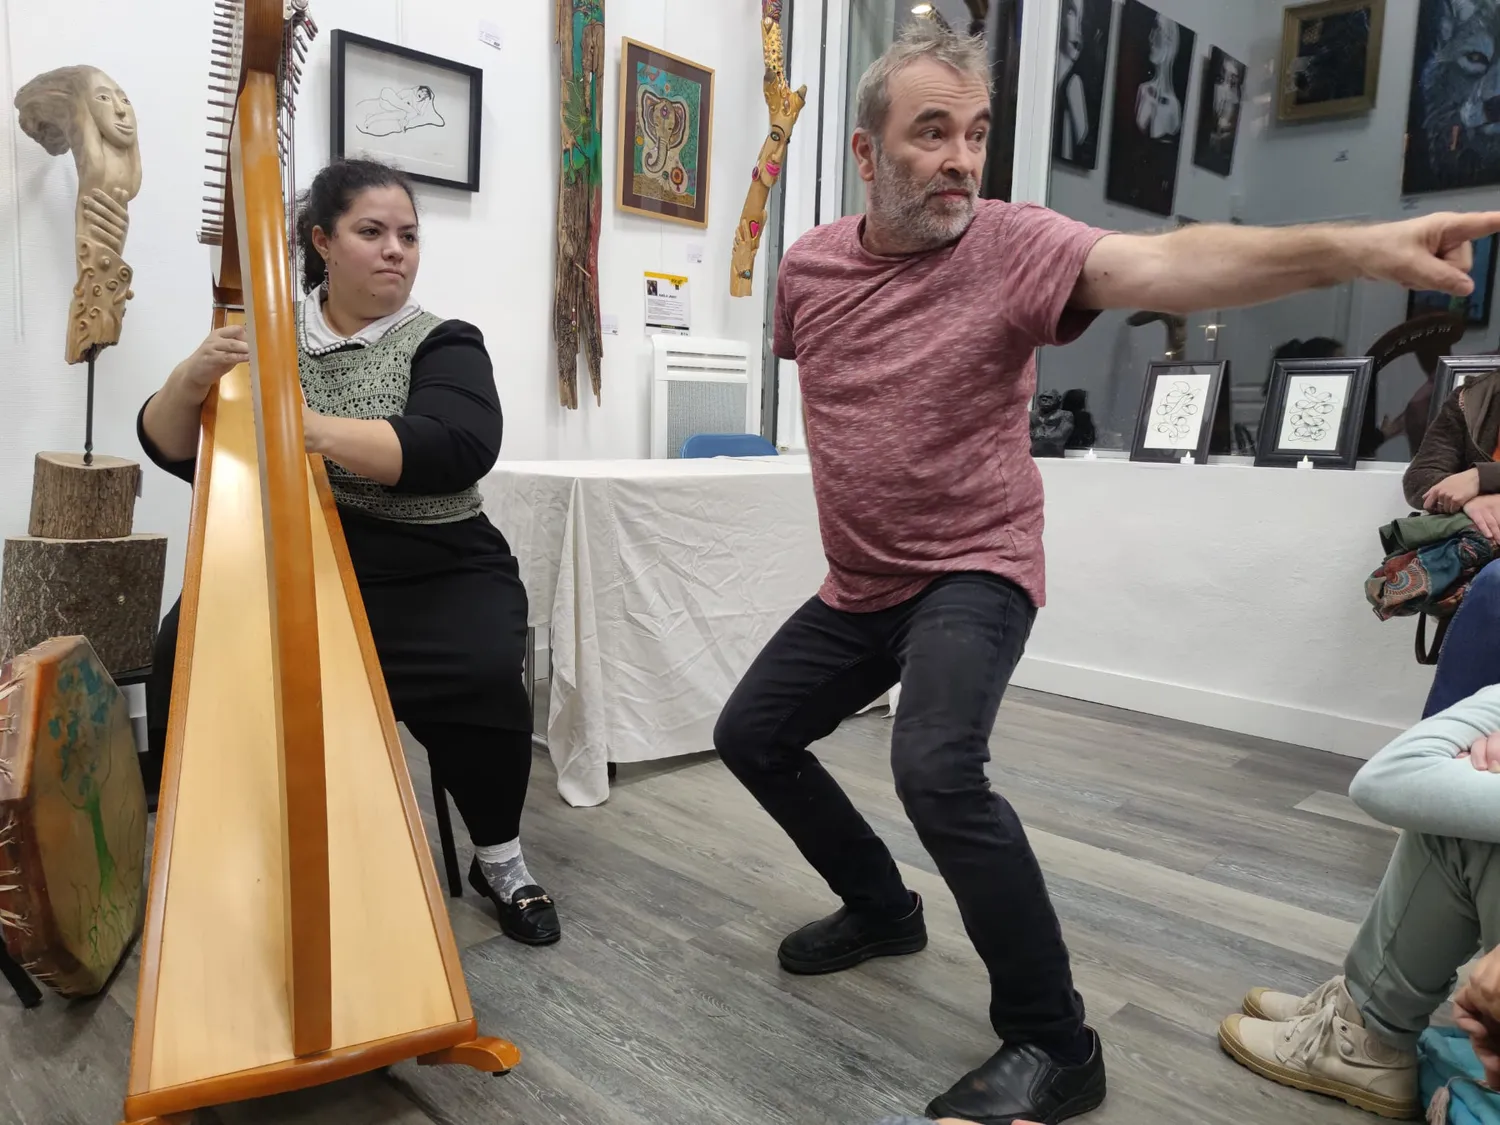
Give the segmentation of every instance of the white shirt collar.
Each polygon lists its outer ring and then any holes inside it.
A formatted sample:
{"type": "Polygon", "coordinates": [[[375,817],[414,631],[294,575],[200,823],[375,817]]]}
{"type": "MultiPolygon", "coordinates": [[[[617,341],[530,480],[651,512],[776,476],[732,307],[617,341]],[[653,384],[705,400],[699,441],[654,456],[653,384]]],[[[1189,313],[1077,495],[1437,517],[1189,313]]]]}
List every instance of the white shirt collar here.
{"type": "Polygon", "coordinates": [[[302,344],[309,353],[316,355],[351,345],[368,346],[375,344],[387,333],[405,323],[423,311],[416,302],[410,301],[397,312],[373,322],[352,336],[346,337],[339,334],[328,324],[324,314],[321,292],[315,291],[301,302],[302,315],[301,320],[302,344]]]}

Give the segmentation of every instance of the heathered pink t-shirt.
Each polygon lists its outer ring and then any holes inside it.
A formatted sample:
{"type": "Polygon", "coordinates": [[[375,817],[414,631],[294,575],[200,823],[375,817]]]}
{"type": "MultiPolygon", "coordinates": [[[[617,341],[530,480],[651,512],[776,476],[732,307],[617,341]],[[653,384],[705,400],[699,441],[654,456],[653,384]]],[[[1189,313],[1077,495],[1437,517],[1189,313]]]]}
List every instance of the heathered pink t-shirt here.
{"type": "Polygon", "coordinates": [[[779,269],[774,354],[798,362],[814,488],[829,573],[819,596],[838,611],[869,612],[897,605],[943,574],[964,571],[990,572],[1017,583],[1039,608],[1045,601],[1042,482],[1030,452],[1028,407],[1036,385],[1035,348],[1075,340],[1097,315],[1066,307],[1090,249],[1105,232],[1031,204],[980,201],[971,227],[956,243],[935,251],[897,258],[877,257],[862,247],[863,216],[850,216],[806,233],[788,250],[779,269]]]}

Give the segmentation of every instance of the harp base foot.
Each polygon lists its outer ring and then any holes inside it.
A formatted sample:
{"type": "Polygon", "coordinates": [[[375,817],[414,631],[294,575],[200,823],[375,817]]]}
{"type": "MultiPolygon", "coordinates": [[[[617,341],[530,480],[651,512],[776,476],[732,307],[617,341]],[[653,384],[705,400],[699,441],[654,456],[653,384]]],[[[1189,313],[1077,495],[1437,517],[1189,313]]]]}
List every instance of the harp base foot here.
{"type": "Polygon", "coordinates": [[[442,1065],[459,1065],[498,1075],[505,1074],[519,1064],[521,1057],[519,1049],[508,1041],[492,1037],[479,1037],[469,1042],[417,1057],[418,1064],[423,1066],[442,1065]]]}
{"type": "Polygon", "coordinates": [[[192,1114],[176,1114],[178,1115],[159,1116],[123,1122],[122,1125],[191,1125],[192,1114]]]}

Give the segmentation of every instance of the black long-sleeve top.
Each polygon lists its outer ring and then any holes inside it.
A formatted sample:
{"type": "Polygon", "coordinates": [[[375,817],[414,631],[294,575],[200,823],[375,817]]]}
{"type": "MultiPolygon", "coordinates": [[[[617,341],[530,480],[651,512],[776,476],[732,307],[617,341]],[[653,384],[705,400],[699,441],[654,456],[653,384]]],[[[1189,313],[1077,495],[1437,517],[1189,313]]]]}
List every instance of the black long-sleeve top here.
{"type": "MultiPolygon", "coordinates": [[[[402,475],[393,490],[408,493],[437,494],[460,491],[478,482],[495,465],[501,445],[504,421],[490,359],[479,328],[461,320],[446,320],[435,326],[413,354],[406,410],[389,418],[402,447],[402,475]]],[[[396,523],[344,508],[339,514],[359,583],[398,582],[439,570],[499,565],[513,573],[516,567],[505,539],[483,515],[449,524],[396,523]]],[[[143,429],[144,403],[137,419],[137,436],[146,455],[161,469],[192,484],[197,457],[175,462],[165,458],[143,429]]]]}
{"type": "MultiPolygon", "coordinates": [[[[388,418],[402,447],[402,475],[392,489],[399,492],[427,494],[456,493],[476,483],[494,466],[502,444],[503,416],[489,358],[480,329],[466,322],[448,319],[435,327],[413,353],[406,411],[388,418]]],[[[193,482],[197,457],[173,462],[163,456],[143,429],[145,403],[138,416],[137,431],[144,452],[159,468],[188,482],[193,482]]]]}

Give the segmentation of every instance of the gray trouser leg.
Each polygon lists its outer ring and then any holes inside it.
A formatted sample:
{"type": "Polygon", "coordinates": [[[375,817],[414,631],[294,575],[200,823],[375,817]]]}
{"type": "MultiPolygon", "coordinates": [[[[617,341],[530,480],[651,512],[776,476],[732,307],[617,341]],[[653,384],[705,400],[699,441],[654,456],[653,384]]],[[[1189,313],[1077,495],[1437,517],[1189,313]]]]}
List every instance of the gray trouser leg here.
{"type": "Polygon", "coordinates": [[[1347,955],[1345,969],[1349,989],[1369,1028],[1394,1044],[1411,1047],[1427,1026],[1431,1015],[1451,994],[1458,970],[1477,952],[1500,944],[1500,845],[1403,832],[1365,921],[1347,955]]]}

